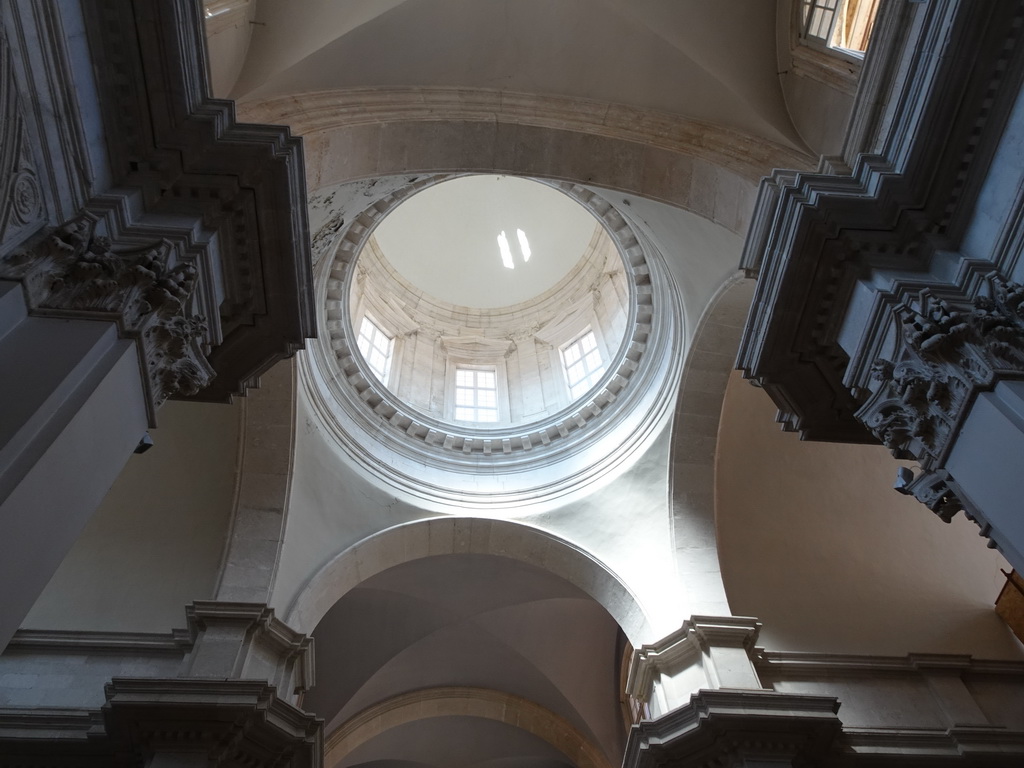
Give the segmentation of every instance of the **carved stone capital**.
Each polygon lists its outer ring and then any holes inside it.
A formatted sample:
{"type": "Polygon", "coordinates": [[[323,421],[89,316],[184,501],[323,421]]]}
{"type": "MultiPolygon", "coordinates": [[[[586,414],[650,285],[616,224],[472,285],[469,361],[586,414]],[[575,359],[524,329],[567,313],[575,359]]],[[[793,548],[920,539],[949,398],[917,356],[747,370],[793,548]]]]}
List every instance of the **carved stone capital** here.
{"type": "Polygon", "coordinates": [[[143,247],[116,244],[97,233],[98,217],[85,213],[0,259],[0,278],[22,281],[31,312],[38,314],[117,322],[120,336],[138,341],[151,415],[168,397],[193,395],[210,382],[215,374],[205,356],[207,325],[204,317],[192,311],[192,298],[199,275],[195,265],[184,261],[175,262],[173,245],[165,239],[143,247]]]}
{"type": "Polygon", "coordinates": [[[903,303],[895,309],[901,333],[893,360],[877,359],[872,368],[873,379],[879,384],[855,415],[898,458],[919,460],[924,471],[917,476],[904,469],[897,481],[897,491],[914,496],[947,523],[963,507],[943,466],[956,435],[978,392],[991,389],[1000,378],[1024,378],[1024,286],[1007,282],[994,273],[988,277],[990,291],[969,303],[953,304],[923,291],[914,307],[903,303]]]}
{"type": "Polygon", "coordinates": [[[515,329],[507,336],[517,348],[518,347],[539,341],[535,336],[541,326],[532,325],[531,326],[515,329]]]}
{"type": "Polygon", "coordinates": [[[855,415],[898,458],[915,458],[929,469],[939,466],[945,457],[951,439],[977,391],[991,388],[998,377],[1024,377],[1024,286],[1008,283],[996,275],[989,275],[990,296],[977,296],[971,304],[957,306],[923,291],[916,307],[903,304],[895,309],[901,332],[895,360],[877,359],[871,372],[879,385],[855,415]]]}

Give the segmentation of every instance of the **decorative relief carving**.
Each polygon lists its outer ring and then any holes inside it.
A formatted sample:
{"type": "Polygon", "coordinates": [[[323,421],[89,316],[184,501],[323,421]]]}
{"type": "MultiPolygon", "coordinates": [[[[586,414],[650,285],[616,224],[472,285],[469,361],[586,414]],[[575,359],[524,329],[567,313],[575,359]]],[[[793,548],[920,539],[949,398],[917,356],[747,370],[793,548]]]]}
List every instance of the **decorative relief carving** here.
{"type": "Polygon", "coordinates": [[[944,522],[949,523],[952,519],[963,507],[962,503],[951,486],[949,473],[944,470],[923,471],[916,476],[909,468],[901,468],[898,474],[895,489],[902,494],[912,496],[934,513],[944,522]]]}
{"type": "Polygon", "coordinates": [[[895,309],[901,328],[898,361],[878,359],[872,367],[873,377],[880,385],[855,415],[898,459],[917,459],[925,471],[916,478],[901,475],[896,489],[914,496],[947,522],[962,508],[942,466],[955,433],[978,391],[992,387],[998,377],[1024,376],[1024,286],[1008,283],[995,274],[989,276],[990,295],[976,297],[970,306],[956,308],[924,291],[916,308],[903,304],[895,309]]]}
{"type": "Polygon", "coordinates": [[[541,329],[539,325],[534,324],[530,326],[516,329],[509,333],[507,337],[517,348],[537,341],[536,334],[541,329]]]}
{"type": "Polygon", "coordinates": [[[41,223],[44,209],[42,193],[28,139],[28,133],[20,107],[12,63],[12,55],[5,38],[0,34],[0,125],[5,126],[0,136],[0,179],[5,180],[6,186],[0,190],[0,246],[18,241],[41,223]]]}
{"type": "Polygon", "coordinates": [[[12,184],[11,201],[11,210],[16,221],[21,224],[30,223],[38,219],[42,208],[41,195],[38,182],[33,171],[23,168],[16,175],[12,184]]]}
{"type": "Polygon", "coordinates": [[[924,362],[911,359],[895,364],[887,360],[877,360],[872,368],[873,379],[882,383],[880,390],[884,395],[875,395],[858,415],[882,443],[900,459],[934,457],[952,426],[951,410],[955,399],[952,393],[955,388],[947,374],[924,362]]]}
{"type": "Polygon", "coordinates": [[[97,219],[88,213],[59,227],[31,246],[0,259],[0,277],[23,281],[32,310],[89,319],[116,320],[122,336],[140,339],[147,373],[150,400],[154,409],[170,396],[194,394],[211,381],[215,373],[202,352],[207,330],[205,318],[190,312],[190,301],[198,278],[196,267],[185,262],[171,266],[172,245],[167,240],[148,247],[115,248],[109,238],[95,235],[97,219]]]}

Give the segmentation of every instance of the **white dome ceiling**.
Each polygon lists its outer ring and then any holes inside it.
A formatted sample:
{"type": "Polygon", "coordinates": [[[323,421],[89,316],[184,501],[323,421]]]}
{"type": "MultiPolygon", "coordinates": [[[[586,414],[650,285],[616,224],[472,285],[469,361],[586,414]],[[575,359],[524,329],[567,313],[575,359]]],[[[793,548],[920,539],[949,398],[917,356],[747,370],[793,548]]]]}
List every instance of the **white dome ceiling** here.
{"type": "Polygon", "coordinates": [[[440,183],[416,194],[388,215],[374,233],[382,253],[403,278],[430,296],[458,306],[478,308],[505,307],[530,300],[557,284],[575,265],[587,249],[598,223],[588,211],[564,194],[541,183],[514,177],[489,175],[464,177],[440,183]],[[503,232],[509,249],[503,258],[497,238],[503,232]],[[522,249],[519,232],[525,235],[529,251],[522,249]]]}

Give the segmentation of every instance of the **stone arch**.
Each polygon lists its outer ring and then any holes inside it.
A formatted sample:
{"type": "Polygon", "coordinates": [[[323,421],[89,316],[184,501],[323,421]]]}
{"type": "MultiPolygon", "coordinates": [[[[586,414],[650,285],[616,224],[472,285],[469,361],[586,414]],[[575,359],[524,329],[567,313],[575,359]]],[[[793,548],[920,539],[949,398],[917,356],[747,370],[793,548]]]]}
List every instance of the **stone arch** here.
{"type": "Polygon", "coordinates": [[[505,173],[600,186],[685,208],[740,234],[746,232],[759,179],[777,167],[812,168],[813,157],[746,132],[673,115],[574,98],[509,93],[484,89],[421,88],[324,91],[242,102],[237,109],[245,121],[286,124],[303,137],[308,187],[315,190],[352,180],[410,173],[505,173]]]}
{"type": "Polygon", "coordinates": [[[240,437],[238,468],[231,525],[221,564],[215,599],[223,601],[270,602],[284,541],[295,446],[296,365],[293,358],[281,362],[260,377],[260,387],[249,391],[242,401],[243,413],[240,437]]]}
{"type": "Polygon", "coordinates": [[[674,438],[670,458],[670,503],[677,567],[682,581],[696,581],[702,589],[692,591],[701,601],[686,610],[687,614],[731,615],[722,579],[715,524],[715,466],[719,425],[724,397],[756,282],[738,275],[724,284],[709,304],[696,331],[688,352],[673,427],[674,438]]]}
{"type": "Polygon", "coordinates": [[[647,616],[638,599],[608,567],[582,549],[550,533],[524,524],[495,519],[471,517],[444,517],[417,521],[388,528],[359,542],[337,555],[314,575],[294,599],[284,614],[286,622],[300,632],[311,633],[330,608],[348,592],[369,578],[392,567],[425,557],[454,554],[481,554],[508,558],[540,568],[573,584],[600,604],[619,625],[634,648],[655,639],[647,616]]]}
{"type": "Polygon", "coordinates": [[[415,691],[399,695],[379,703],[357,714],[329,735],[325,741],[324,765],[329,767],[361,745],[391,729],[407,723],[429,718],[451,716],[470,716],[499,722],[519,728],[541,739],[564,754],[578,768],[613,768],[602,751],[568,721],[555,713],[525,698],[489,689],[465,687],[442,687],[415,691]]]}

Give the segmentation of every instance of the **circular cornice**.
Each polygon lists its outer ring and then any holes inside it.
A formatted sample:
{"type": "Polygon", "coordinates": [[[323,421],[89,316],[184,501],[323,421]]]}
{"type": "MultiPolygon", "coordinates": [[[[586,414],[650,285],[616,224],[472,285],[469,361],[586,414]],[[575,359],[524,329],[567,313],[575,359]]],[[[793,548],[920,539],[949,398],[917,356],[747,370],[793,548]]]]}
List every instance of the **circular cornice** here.
{"type": "Polygon", "coordinates": [[[494,510],[546,502],[606,479],[654,435],[668,416],[681,371],[682,355],[675,352],[681,338],[681,311],[671,277],[659,255],[609,202],[585,187],[563,183],[553,185],[589,210],[605,227],[622,255],[630,291],[627,336],[596,388],[564,410],[531,424],[488,429],[457,426],[427,416],[403,403],[380,384],[356,350],[348,303],[357,256],[382,218],[411,195],[450,176],[422,177],[379,196],[341,229],[333,255],[319,263],[317,295],[322,311],[321,335],[299,366],[314,411],[345,452],[379,479],[445,511],[452,507],[494,510]]]}

